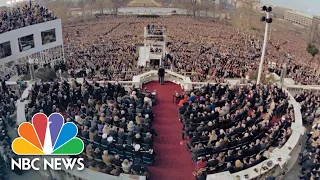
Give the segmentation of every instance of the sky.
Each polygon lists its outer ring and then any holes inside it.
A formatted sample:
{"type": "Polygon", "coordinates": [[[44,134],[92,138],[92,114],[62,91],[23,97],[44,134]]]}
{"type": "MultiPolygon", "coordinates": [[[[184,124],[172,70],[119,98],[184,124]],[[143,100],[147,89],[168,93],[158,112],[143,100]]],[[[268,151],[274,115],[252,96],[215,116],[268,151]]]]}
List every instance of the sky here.
{"type": "Polygon", "coordinates": [[[3,6],[7,5],[6,4],[6,1],[8,0],[0,0],[0,7],[3,6]]]}
{"type": "Polygon", "coordinates": [[[320,15],[320,0],[261,0],[262,3],[273,5],[280,6],[297,10],[314,15],[320,15]]]}
{"type": "MultiPolygon", "coordinates": [[[[281,6],[289,8],[294,9],[311,14],[316,15],[320,15],[320,0],[261,0],[262,3],[273,5],[281,6]]],[[[0,0],[0,6],[5,6],[7,1],[8,0],[0,0]]]]}

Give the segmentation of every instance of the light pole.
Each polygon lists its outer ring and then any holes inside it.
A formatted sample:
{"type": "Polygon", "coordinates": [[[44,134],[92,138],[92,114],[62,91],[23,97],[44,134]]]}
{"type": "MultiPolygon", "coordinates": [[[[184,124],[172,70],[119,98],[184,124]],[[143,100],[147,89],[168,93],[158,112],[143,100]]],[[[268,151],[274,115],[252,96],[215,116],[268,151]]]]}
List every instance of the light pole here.
{"type": "Polygon", "coordinates": [[[272,18],[270,18],[270,12],[272,11],[272,7],[268,7],[264,6],[263,5],[262,10],[266,12],[267,16],[268,17],[263,16],[261,19],[261,21],[266,22],[265,32],[263,46],[261,60],[259,66],[259,68],[257,80],[257,84],[260,84],[261,77],[263,66],[264,59],[266,50],[268,34],[268,30],[270,25],[272,22],[272,18]]]}

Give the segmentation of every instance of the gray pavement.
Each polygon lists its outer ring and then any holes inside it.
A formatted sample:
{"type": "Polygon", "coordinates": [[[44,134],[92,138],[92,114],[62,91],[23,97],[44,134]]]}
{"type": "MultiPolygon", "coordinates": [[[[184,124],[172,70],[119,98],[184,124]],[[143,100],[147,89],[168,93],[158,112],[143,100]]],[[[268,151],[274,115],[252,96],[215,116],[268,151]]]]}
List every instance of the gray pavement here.
{"type": "Polygon", "coordinates": [[[18,175],[13,172],[12,171],[8,169],[8,177],[9,179],[7,180],[44,180],[46,179],[42,178],[39,172],[31,170],[29,171],[25,171],[22,175],[18,175]]]}

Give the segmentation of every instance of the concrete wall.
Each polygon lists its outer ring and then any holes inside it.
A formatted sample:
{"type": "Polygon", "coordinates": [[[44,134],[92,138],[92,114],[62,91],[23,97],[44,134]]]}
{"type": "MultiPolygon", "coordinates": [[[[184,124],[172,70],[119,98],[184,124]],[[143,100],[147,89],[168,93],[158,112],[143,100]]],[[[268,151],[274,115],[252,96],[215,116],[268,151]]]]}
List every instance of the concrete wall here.
{"type": "Polygon", "coordinates": [[[28,56],[40,51],[58,46],[63,45],[62,28],[60,19],[50,21],[21,28],[1,34],[0,35],[0,44],[9,41],[11,46],[12,55],[4,58],[0,59],[0,65],[16,60],[20,58],[28,56]],[[25,51],[20,52],[19,47],[18,38],[20,38],[31,34],[33,34],[35,47],[25,51]],[[48,44],[42,45],[41,32],[51,29],[55,29],[56,39],[56,41],[48,44]]]}

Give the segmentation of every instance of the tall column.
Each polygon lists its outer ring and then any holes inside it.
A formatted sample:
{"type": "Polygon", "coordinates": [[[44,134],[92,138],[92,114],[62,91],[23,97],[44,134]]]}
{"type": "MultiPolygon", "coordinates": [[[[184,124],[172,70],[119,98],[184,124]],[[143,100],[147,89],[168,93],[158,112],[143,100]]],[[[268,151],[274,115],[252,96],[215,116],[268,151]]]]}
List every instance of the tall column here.
{"type": "Polygon", "coordinates": [[[282,69],[281,68],[280,82],[283,84],[286,72],[287,65],[285,64],[287,63],[284,63],[282,69]]]}
{"type": "Polygon", "coordinates": [[[144,27],[144,58],[146,62],[146,66],[147,64],[147,60],[148,62],[147,55],[147,41],[148,31],[147,27],[144,27]]]}
{"type": "Polygon", "coordinates": [[[31,80],[34,80],[35,76],[34,71],[34,60],[33,59],[29,59],[29,66],[30,76],[31,80]]]}
{"type": "MultiPolygon", "coordinates": [[[[165,57],[166,52],[165,54],[166,48],[166,31],[164,27],[162,28],[163,34],[162,33],[163,39],[163,45],[162,58],[166,58],[165,57]]],[[[162,60],[161,58],[161,63],[159,64],[162,64],[162,60]]]]}

